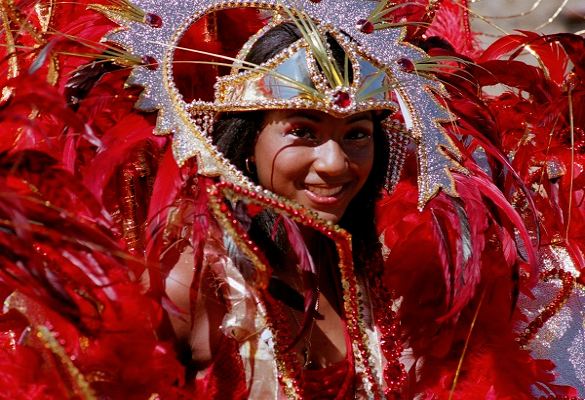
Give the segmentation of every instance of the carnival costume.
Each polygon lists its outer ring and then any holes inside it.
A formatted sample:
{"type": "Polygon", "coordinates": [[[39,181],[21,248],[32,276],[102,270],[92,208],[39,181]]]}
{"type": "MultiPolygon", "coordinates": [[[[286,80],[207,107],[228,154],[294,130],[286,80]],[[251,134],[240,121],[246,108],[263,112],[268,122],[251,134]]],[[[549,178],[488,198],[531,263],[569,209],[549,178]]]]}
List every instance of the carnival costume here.
{"type": "MultiPolygon", "coordinates": [[[[497,138],[503,151],[511,157],[511,170],[515,171],[530,190],[525,192],[511,189],[512,174],[507,174],[504,185],[509,200],[522,216],[538,250],[539,260],[539,282],[532,290],[521,293],[519,300],[519,310],[526,316],[517,318],[518,341],[521,346],[531,350],[535,359],[549,359],[554,363],[558,376],[556,383],[578,389],[579,397],[585,396],[583,310],[582,303],[584,286],[581,272],[585,264],[584,256],[583,226],[585,215],[583,204],[583,165],[584,161],[583,130],[585,121],[583,116],[585,71],[583,61],[584,39],[578,35],[556,34],[540,36],[529,31],[498,39],[479,59],[478,66],[485,66],[490,75],[478,74],[478,88],[492,83],[494,79],[516,89],[495,98],[482,98],[487,107],[485,111],[493,116],[499,128],[497,138]],[[541,67],[534,67],[517,60],[518,47],[528,44],[541,67]],[[497,61],[505,51],[513,51],[512,56],[507,60],[497,61]],[[536,215],[527,205],[531,200],[535,203],[536,215]],[[512,66],[512,71],[505,71],[506,66],[512,66]]],[[[577,391],[570,391],[567,395],[576,396],[577,391]]],[[[551,395],[544,390],[540,395],[551,395]]]]}
{"type": "MultiPolygon", "coordinates": [[[[507,124],[509,97],[481,98],[479,89],[505,77],[496,59],[518,46],[518,38],[480,55],[470,31],[465,7],[437,0],[420,4],[346,0],[198,0],[194,1],[114,0],[97,4],[3,1],[1,10],[5,48],[0,116],[2,127],[0,252],[2,295],[5,300],[0,348],[0,398],[259,398],[529,398],[536,394],[577,396],[575,379],[554,381],[553,354],[538,352],[538,332],[549,327],[569,295],[579,296],[584,243],[568,235],[583,223],[583,209],[570,204],[582,198],[581,171],[564,180],[568,170],[563,145],[583,133],[583,120],[572,118],[573,98],[581,102],[583,38],[571,36],[526,39],[566,48],[575,67],[567,86],[557,90],[547,81],[550,91],[567,100],[568,108],[547,110],[562,113],[564,124],[552,138],[560,147],[557,161],[520,158],[534,151],[511,140],[517,127],[507,124]],[[322,111],[340,117],[367,110],[379,114],[390,145],[385,193],[376,206],[383,259],[373,254],[366,269],[356,273],[350,233],[321,219],[314,213],[253,183],[218,151],[212,141],[214,123],[223,113],[292,108],[322,111]],[[269,290],[274,268],[248,233],[249,220],[266,208],[278,217],[298,258],[308,285],[304,298],[305,328],[314,316],[316,294],[309,287],[318,272],[298,232],[298,225],[313,229],[335,244],[334,269],[341,279],[340,300],[347,341],[347,359],[326,369],[307,372],[300,365],[282,303],[269,290]],[[165,293],[164,280],[186,249],[192,249],[195,277],[189,288],[195,305],[204,274],[222,283],[217,290],[228,307],[222,323],[223,341],[204,379],[187,375],[172,342],[159,333],[166,314],[182,315],[165,293]],[[550,306],[522,305],[532,319],[527,323],[515,306],[518,287],[526,297],[539,278],[531,239],[548,238],[541,279],[561,279],[564,288],[550,306]],[[260,66],[246,61],[246,55],[263,33],[282,23],[295,24],[303,38],[260,66]],[[534,210],[548,210],[563,223],[541,234],[534,210]],[[333,59],[326,37],[334,39],[346,55],[344,68],[333,59]],[[547,167],[550,193],[534,188],[535,179],[547,167]],[[453,25],[463,29],[461,46],[451,46],[453,25]],[[515,153],[512,165],[507,164],[505,153],[515,153]],[[497,161],[509,167],[505,178],[497,161]],[[483,170],[474,159],[488,159],[483,170]],[[148,274],[148,290],[139,283],[148,274]]],[[[514,110],[548,101],[544,94],[522,80],[518,87],[534,96],[531,101],[515,99],[514,110]]],[[[542,140],[545,124],[531,122],[529,132],[542,140]]],[[[565,70],[547,76],[562,87],[565,70]]],[[[563,368],[582,377],[577,361],[563,368]]],[[[579,313],[577,301],[569,309],[574,318],[579,313]]]]}

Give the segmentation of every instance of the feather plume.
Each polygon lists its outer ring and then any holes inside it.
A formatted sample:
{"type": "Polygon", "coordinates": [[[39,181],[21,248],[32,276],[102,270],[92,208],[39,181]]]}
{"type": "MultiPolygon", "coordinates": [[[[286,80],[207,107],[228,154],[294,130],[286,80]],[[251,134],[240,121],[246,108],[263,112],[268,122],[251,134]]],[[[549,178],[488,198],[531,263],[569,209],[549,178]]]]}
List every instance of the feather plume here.
{"type": "Polygon", "coordinates": [[[286,216],[282,216],[282,220],[290,242],[292,249],[296,255],[302,272],[302,277],[305,295],[304,300],[304,315],[300,325],[299,332],[292,344],[293,345],[298,341],[311,325],[315,317],[315,308],[318,297],[317,286],[318,288],[318,276],[316,267],[313,259],[308,249],[297,224],[286,216]]]}
{"type": "Polygon", "coordinates": [[[102,145],[98,150],[89,170],[85,176],[84,181],[87,186],[97,198],[102,198],[103,193],[106,185],[116,169],[127,161],[132,157],[134,151],[144,145],[146,141],[161,142],[167,141],[165,138],[158,138],[152,134],[153,127],[143,116],[136,114],[130,114],[120,120],[118,124],[104,134],[101,140],[102,145]],[[131,131],[127,127],[132,127],[131,131]]]}
{"type": "Polygon", "coordinates": [[[176,200],[184,181],[185,177],[181,174],[172,154],[172,146],[167,145],[166,150],[159,164],[153,187],[152,197],[150,199],[147,218],[148,226],[146,232],[145,245],[146,260],[150,281],[149,293],[156,299],[161,298],[167,309],[177,314],[177,308],[173,307],[164,290],[164,283],[170,270],[177,262],[179,255],[178,251],[168,253],[162,258],[162,251],[164,244],[164,233],[169,213],[173,204],[176,200]]]}
{"type": "MultiPolygon", "coordinates": [[[[203,273],[204,251],[211,220],[210,213],[208,206],[208,201],[207,190],[213,183],[212,178],[202,177],[197,177],[199,180],[198,190],[193,194],[194,196],[192,224],[193,222],[192,242],[194,251],[194,278],[190,288],[190,301],[192,313],[196,309],[194,306],[197,300],[197,296],[199,291],[199,280],[203,273]]],[[[193,315],[191,315],[191,320],[194,320],[193,315]]]]}

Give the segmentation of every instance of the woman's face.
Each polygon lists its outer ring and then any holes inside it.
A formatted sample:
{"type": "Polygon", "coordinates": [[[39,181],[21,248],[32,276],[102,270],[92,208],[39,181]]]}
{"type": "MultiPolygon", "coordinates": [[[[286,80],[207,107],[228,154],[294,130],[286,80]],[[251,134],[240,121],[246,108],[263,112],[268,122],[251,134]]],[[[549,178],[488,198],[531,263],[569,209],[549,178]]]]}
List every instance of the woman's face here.
{"type": "Polygon", "coordinates": [[[374,126],[371,112],[364,112],[344,118],[336,118],[323,112],[308,110],[280,110],[266,112],[263,128],[257,139],[252,160],[256,165],[259,183],[266,188],[317,212],[322,219],[336,223],[340,220],[350,202],[363,186],[372,170],[374,154],[374,126]]]}

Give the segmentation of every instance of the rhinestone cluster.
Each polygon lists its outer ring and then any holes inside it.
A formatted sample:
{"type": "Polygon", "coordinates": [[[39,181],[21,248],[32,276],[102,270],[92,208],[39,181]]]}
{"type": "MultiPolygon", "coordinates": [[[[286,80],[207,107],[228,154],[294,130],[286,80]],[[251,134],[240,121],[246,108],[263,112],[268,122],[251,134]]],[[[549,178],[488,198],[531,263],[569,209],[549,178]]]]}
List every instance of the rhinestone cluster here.
{"type": "Polygon", "coordinates": [[[410,134],[405,129],[403,124],[394,121],[383,123],[383,127],[386,133],[388,139],[389,153],[389,159],[387,172],[385,178],[385,186],[384,188],[389,194],[393,192],[400,179],[401,174],[406,155],[406,149],[410,140],[410,134]]]}

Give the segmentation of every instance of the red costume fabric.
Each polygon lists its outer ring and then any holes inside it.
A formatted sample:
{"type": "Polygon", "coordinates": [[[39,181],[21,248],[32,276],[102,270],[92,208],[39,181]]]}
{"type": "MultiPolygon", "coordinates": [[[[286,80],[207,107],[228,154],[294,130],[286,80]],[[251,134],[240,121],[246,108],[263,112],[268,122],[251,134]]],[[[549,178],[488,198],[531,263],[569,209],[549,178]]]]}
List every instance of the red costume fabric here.
{"type": "MultiPolygon", "coordinates": [[[[248,398],[247,386],[236,343],[233,339],[224,337],[215,357],[214,363],[203,378],[196,380],[196,392],[201,394],[201,398],[212,399],[244,399],[248,398]]],[[[353,367],[348,360],[324,368],[315,370],[305,370],[300,385],[308,395],[306,399],[331,399],[348,400],[354,398],[353,376],[352,371],[353,367]]]]}

